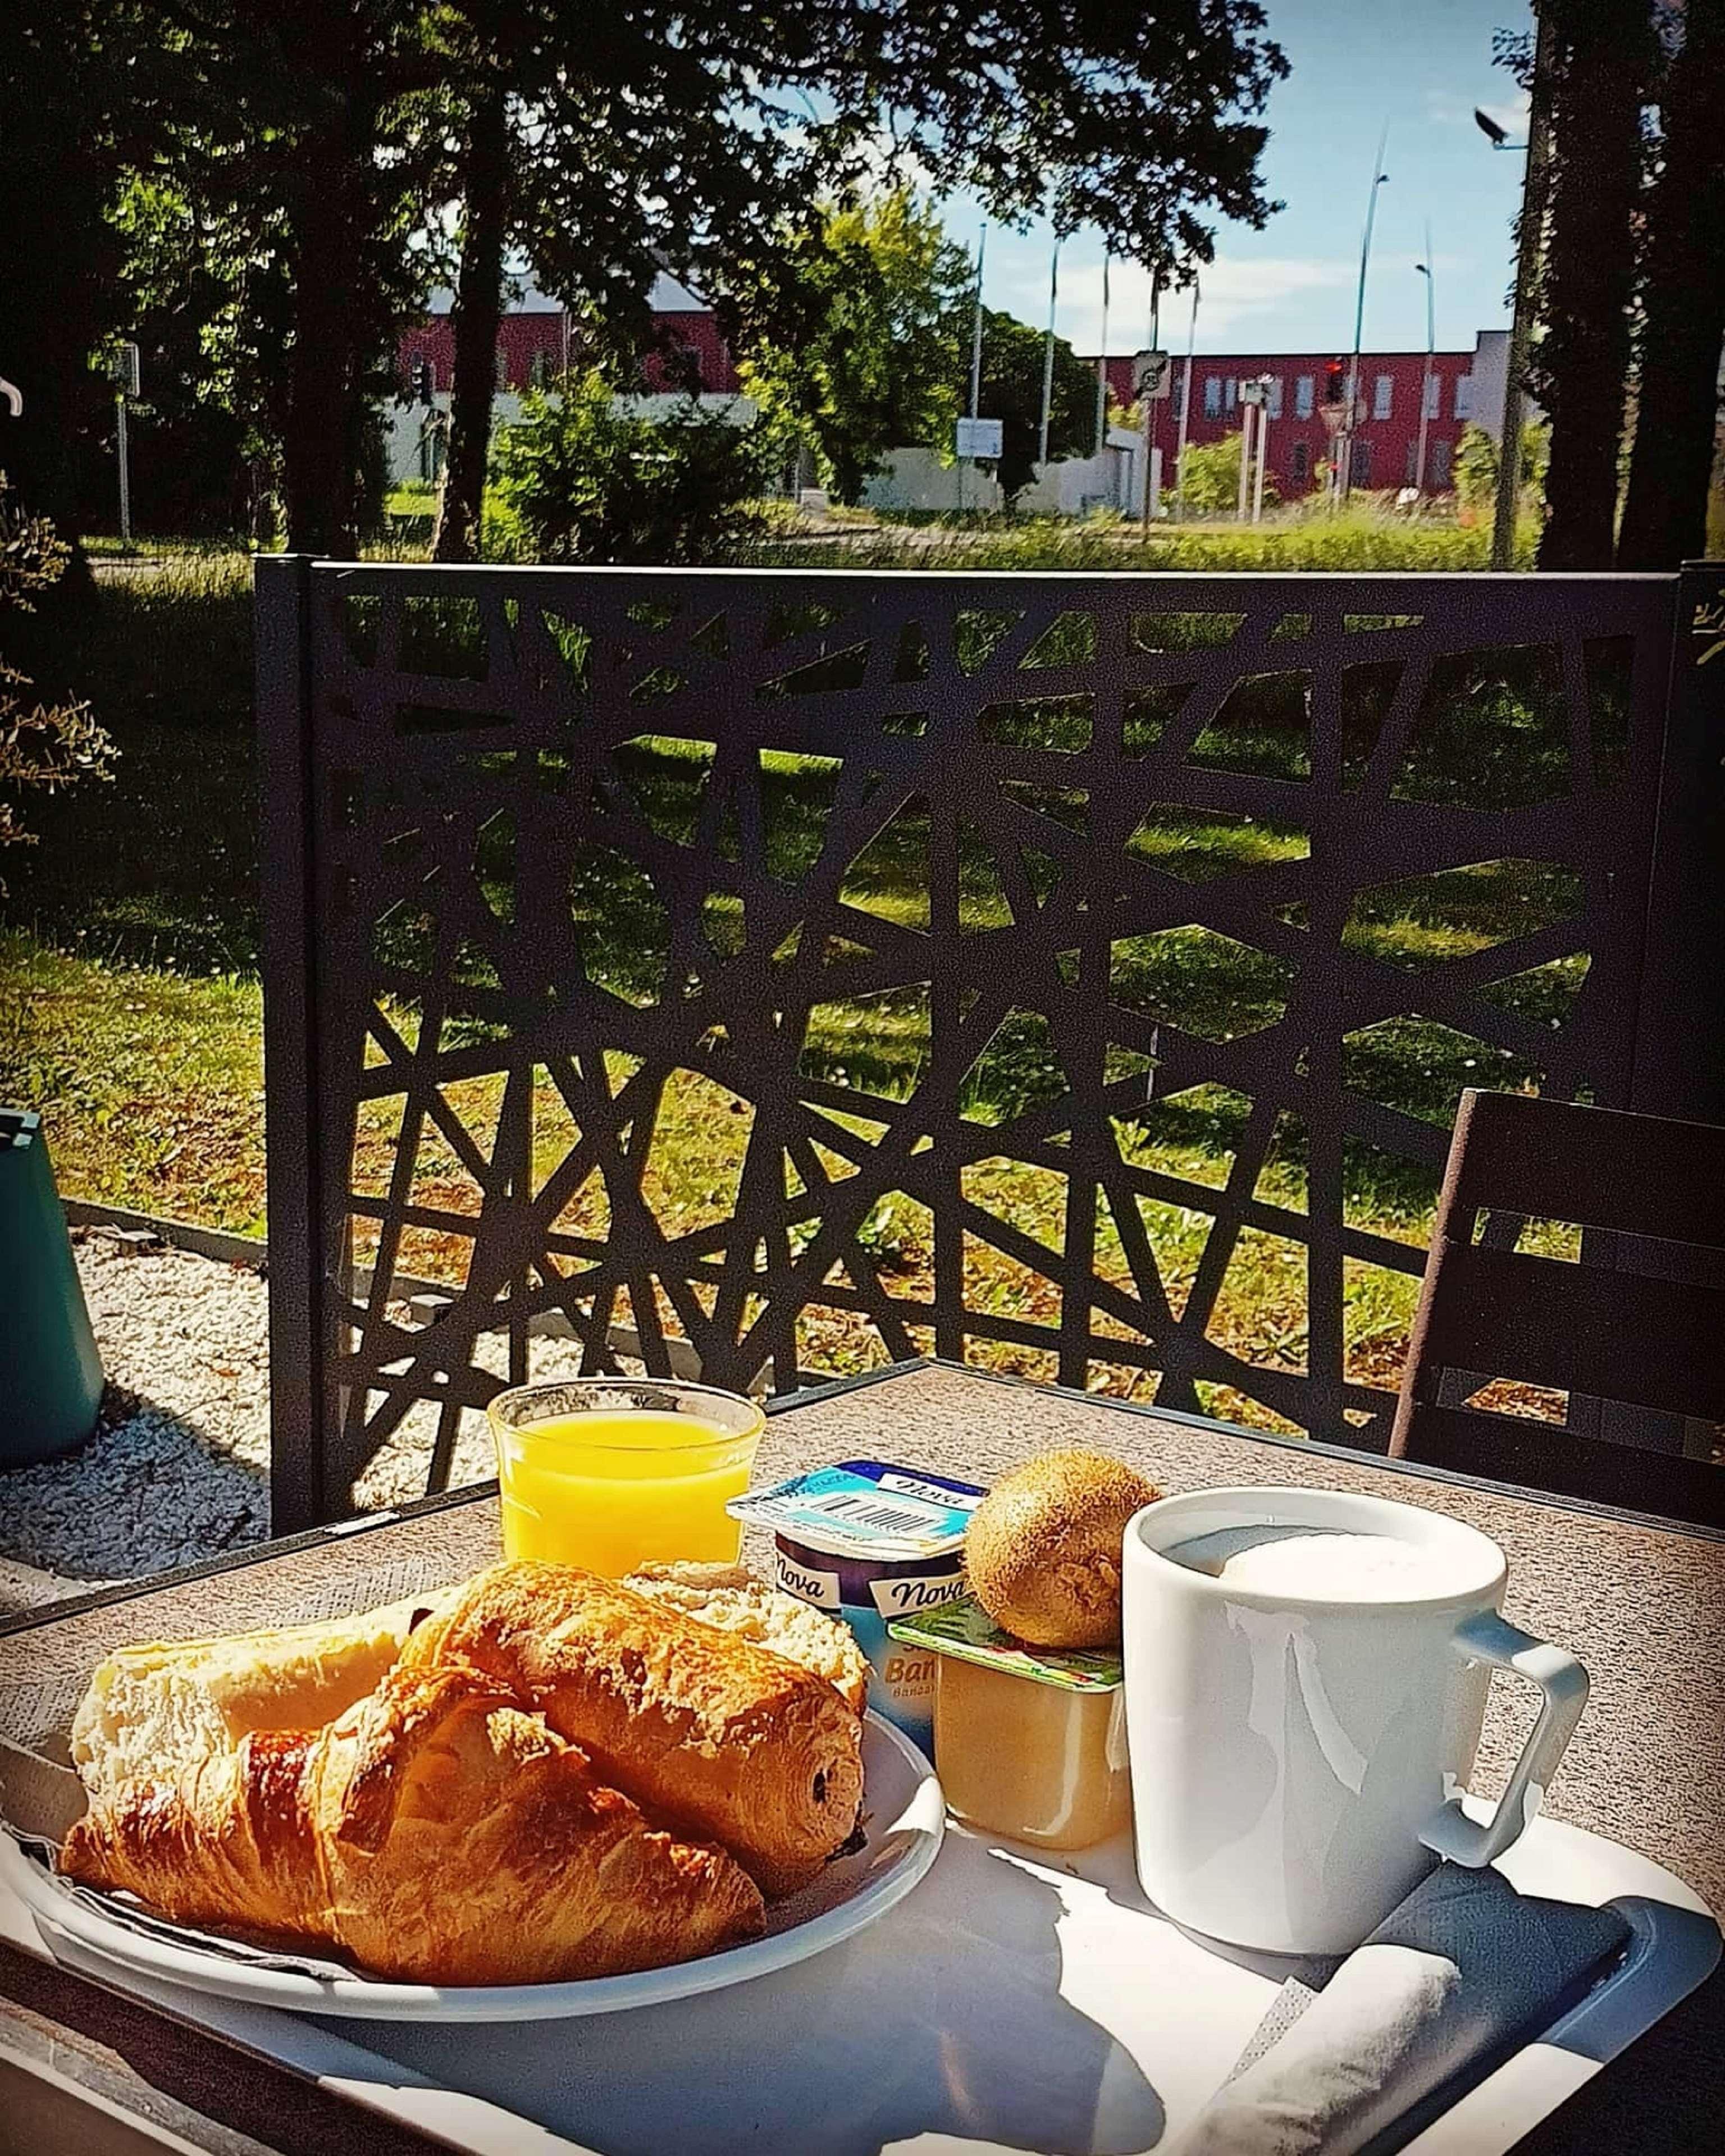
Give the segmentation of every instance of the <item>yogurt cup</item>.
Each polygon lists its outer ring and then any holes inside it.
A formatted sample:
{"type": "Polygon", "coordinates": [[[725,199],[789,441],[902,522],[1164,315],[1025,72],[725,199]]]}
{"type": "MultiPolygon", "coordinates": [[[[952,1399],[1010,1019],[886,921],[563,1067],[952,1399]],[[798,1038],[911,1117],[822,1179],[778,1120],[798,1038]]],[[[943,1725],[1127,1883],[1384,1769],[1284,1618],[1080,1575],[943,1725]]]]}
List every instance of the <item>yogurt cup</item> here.
{"type": "Polygon", "coordinates": [[[997,1626],[968,1596],[891,1625],[891,1636],[906,1647],[931,1652],[937,1660],[934,1715],[935,1763],[950,1810],[974,1828],[1056,1851],[1085,1847],[1125,1830],[1132,1817],[1120,1650],[1052,1650],[1028,1646],[997,1626]]]}
{"type": "Polygon", "coordinates": [[[963,1541],[972,1514],[985,1493],[981,1487],[893,1463],[859,1459],[814,1471],[732,1502],[728,1510],[745,1523],[769,1529],[774,1536],[776,1584],[846,1624],[870,1666],[869,1705],[927,1751],[932,1750],[936,1659],[931,1649],[893,1640],[886,1629],[895,1620],[935,1608],[964,1594],[963,1541]]]}

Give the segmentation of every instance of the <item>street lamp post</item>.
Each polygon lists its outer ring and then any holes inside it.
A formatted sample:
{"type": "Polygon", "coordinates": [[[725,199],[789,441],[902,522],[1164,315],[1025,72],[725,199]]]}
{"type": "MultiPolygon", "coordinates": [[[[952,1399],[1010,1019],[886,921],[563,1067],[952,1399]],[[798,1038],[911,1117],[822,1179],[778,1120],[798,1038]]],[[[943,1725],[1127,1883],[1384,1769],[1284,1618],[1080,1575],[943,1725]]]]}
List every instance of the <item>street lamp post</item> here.
{"type": "Polygon", "coordinates": [[[1354,434],[1358,408],[1359,373],[1367,279],[1378,190],[1389,176],[1382,169],[1388,135],[1387,121],[1380,135],[1374,162],[1374,177],[1369,194],[1368,211],[1363,231],[1357,296],[1356,316],[1348,385],[1340,490],[1344,500],[1351,490],[1354,434]]]}
{"type": "Polygon", "coordinates": [[[1414,265],[1425,281],[1427,324],[1426,359],[1422,382],[1420,416],[1416,460],[1415,491],[1422,495],[1425,491],[1432,385],[1435,373],[1435,275],[1431,260],[1430,228],[1428,221],[1425,232],[1426,259],[1414,265]]]}

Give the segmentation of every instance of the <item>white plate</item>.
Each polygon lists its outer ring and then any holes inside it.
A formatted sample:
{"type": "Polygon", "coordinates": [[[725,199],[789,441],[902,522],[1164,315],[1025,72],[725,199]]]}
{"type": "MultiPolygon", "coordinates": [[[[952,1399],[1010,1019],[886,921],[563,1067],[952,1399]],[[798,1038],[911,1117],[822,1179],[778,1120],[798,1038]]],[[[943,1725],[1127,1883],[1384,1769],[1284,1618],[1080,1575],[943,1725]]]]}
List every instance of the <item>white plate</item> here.
{"type": "Polygon", "coordinates": [[[896,1729],[870,1712],[863,1735],[865,1846],[828,1866],[819,1881],[768,1909],[767,1934],[756,1941],[684,1964],[610,1978],[526,1985],[444,1989],[351,1978],[328,1979],[234,1961],[193,1944],[180,1945],[143,1934],[72,1897],[5,1835],[0,1835],[0,1875],[29,1908],[52,1949],[57,1933],[114,1966],[229,1999],[295,2010],[362,2018],[471,2023],[588,2016],[644,2006],[732,1986],[808,1958],[861,1931],[910,1892],[932,1866],[942,1843],[945,1804],[938,1781],[920,1750],[896,1729]]]}

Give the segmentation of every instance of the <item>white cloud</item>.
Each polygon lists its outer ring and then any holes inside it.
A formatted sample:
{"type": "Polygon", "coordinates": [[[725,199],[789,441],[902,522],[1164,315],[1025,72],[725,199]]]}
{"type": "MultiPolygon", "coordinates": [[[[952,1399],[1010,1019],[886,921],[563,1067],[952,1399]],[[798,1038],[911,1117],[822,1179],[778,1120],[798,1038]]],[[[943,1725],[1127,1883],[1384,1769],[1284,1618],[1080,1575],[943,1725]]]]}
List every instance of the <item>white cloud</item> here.
{"type": "MultiPolygon", "coordinates": [[[[1348,259],[1314,257],[1230,257],[1224,254],[1200,273],[1199,345],[1212,351],[1224,346],[1232,331],[1271,322],[1290,299],[1307,292],[1350,290],[1358,270],[1348,259]]],[[[1081,355],[1100,349],[1102,322],[1101,259],[1074,255],[1062,254],[1056,331],[1081,355]]],[[[1048,262],[1045,254],[1039,264],[1016,248],[1007,263],[989,262],[985,296],[989,306],[1005,309],[1038,327],[1048,318],[1048,262]]],[[[1111,269],[1107,346],[1113,353],[1139,348],[1147,335],[1150,278],[1137,264],[1116,263],[1111,269]]],[[[1191,307],[1190,290],[1163,295],[1162,336],[1165,346],[1183,351],[1191,307]]]]}

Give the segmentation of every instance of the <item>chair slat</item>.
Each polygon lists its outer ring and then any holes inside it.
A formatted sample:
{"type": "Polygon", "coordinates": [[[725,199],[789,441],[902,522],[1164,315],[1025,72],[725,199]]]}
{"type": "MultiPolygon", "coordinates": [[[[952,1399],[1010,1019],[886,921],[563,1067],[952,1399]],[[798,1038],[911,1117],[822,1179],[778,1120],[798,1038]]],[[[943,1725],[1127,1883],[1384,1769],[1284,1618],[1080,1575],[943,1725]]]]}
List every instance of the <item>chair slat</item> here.
{"type": "Polygon", "coordinates": [[[1654,1416],[1725,1421],[1725,1129],[1513,1095],[1465,1092],[1453,1137],[1391,1440],[1392,1455],[1709,1525],[1725,1526],[1725,1472],[1713,1462],[1594,1435],[1601,1401],[1654,1416]],[[1455,1404],[1457,1388],[1471,1392],[1491,1376],[1563,1389],[1570,1396],[1567,1425],[1555,1426],[1455,1404]],[[1584,1226],[1582,1262],[1573,1264],[1513,1250],[1508,1224],[1522,1218],[1554,1219],[1584,1226]],[[1487,1240],[1471,1240],[1479,1212],[1488,1214],[1487,1240]]]}
{"type": "Polygon", "coordinates": [[[1466,1144],[1455,1177],[1454,1205],[1458,1214],[1482,1207],[1725,1250],[1725,1129],[1512,1094],[1475,1093],[1465,1096],[1456,1139],[1466,1144]]]}
{"type": "Polygon", "coordinates": [[[1526,1253],[1446,1243],[1435,1260],[1439,1284],[1422,1347],[1428,1364],[1473,1370],[1617,1400],[1671,1414],[1725,1417],[1725,1290],[1574,1264],[1526,1253]]]}
{"type": "Polygon", "coordinates": [[[1420,1409],[1420,1448],[1405,1456],[1480,1477],[1725,1529],[1725,1472],[1711,1462],[1647,1452],[1634,1446],[1595,1441],[1566,1429],[1481,1409],[1425,1406],[1420,1409]]]}

